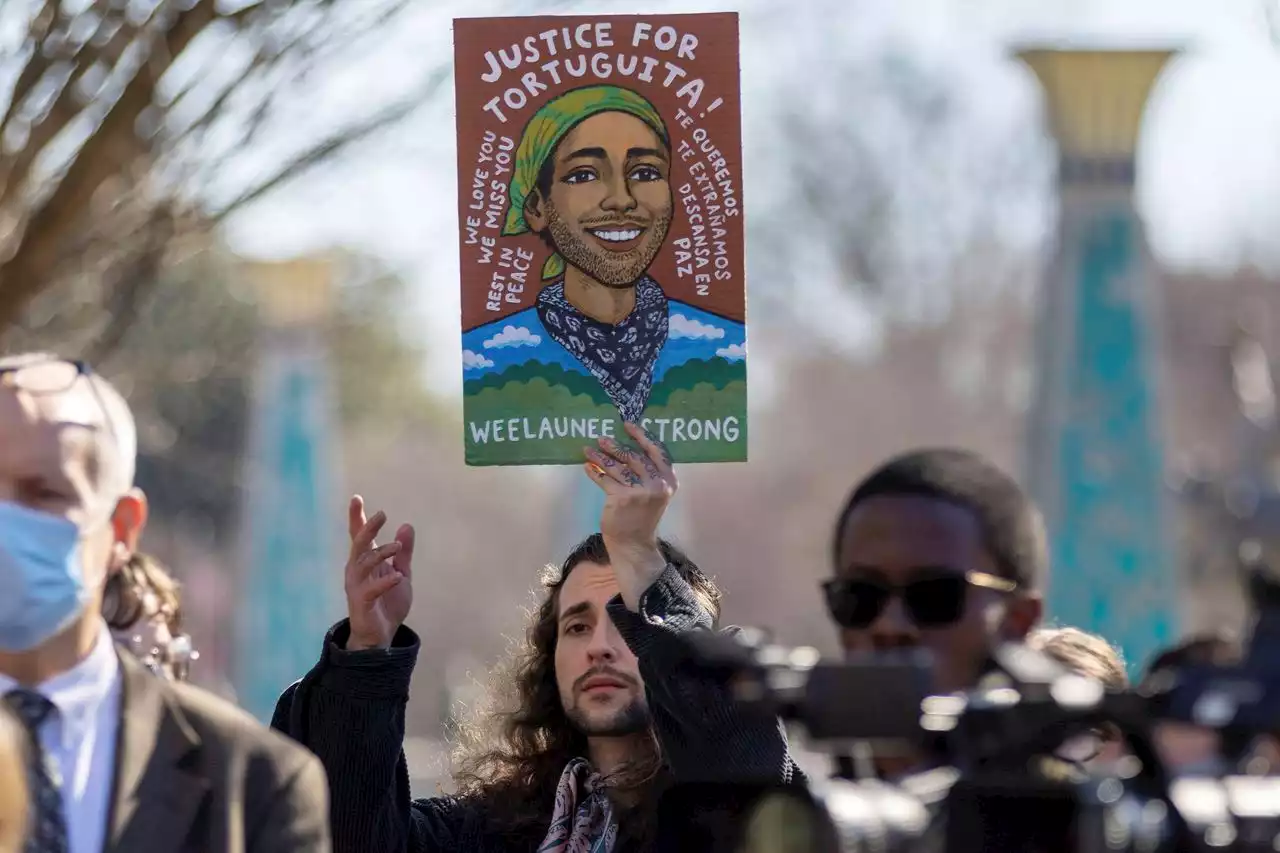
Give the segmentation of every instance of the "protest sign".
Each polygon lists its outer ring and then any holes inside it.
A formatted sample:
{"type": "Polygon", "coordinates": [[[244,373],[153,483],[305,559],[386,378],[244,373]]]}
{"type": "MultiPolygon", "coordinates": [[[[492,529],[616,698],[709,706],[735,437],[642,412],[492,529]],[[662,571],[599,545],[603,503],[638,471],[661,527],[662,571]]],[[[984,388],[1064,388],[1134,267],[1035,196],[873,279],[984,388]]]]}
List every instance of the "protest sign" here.
{"type": "Polygon", "coordinates": [[[737,15],[718,13],[644,16],[554,16],[455,20],[454,25],[458,149],[465,455],[471,465],[582,463],[581,448],[602,435],[626,440],[622,421],[638,422],[666,444],[675,462],[745,461],[747,444],[745,292],[737,15]]]}

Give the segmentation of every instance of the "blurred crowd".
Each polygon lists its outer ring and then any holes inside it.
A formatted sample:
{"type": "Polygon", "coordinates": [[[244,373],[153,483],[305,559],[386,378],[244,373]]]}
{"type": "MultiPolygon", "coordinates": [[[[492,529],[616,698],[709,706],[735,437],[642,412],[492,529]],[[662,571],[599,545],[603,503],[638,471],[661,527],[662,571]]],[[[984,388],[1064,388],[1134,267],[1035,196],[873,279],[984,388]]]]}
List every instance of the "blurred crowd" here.
{"type": "MultiPolygon", "coordinates": [[[[324,638],[322,657],[297,683],[285,685],[270,728],[186,681],[198,654],[183,627],[182,593],[167,568],[138,550],[148,511],[147,498],[134,484],[135,425],[126,400],[88,365],[37,352],[0,359],[0,694],[0,853],[48,851],[620,851],[680,849],[661,824],[662,795],[680,784],[720,783],[804,786],[811,780],[793,756],[784,725],[760,707],[737,702],[724,681],[687,662],[690,638],[739,630],[720,624],[721,589],[690,557],[656,532],[678,489],[677,471],[663,443],[639,427],[584,448],[583,474],[605,494],[599,529],[545,571],[523,643],[491,675],[489,696],[454,731],[454,793],[414,800],[404,756],[405,710],[421,640],[405,623],[414,599],[415,529],[354,497],[348,508],[349,557],[342,575],[348,613],[324,638]]],[[[983,678],[996,645],[1020,641],[1110,690],[1127,687],[1126,664],[1106,640],[1074,627],[1043,625],[1043,594],[1049,570],[1044,526],[1037,509],[1016,481],[975,452],[952,448],[916,448],[893,457],[852,486],[832,532],[831,578],[822,585],[831,627],[849,657],[921,648],[931,655],[935,692],[969,691],[983,678]]],[[[1117,730],[1100,726],[1070,736],[1040,762],[1037,771],[1058,779],[1109,771],[1132,758],[1117,730]]],[[[1182,772],[1223,771],[1216,734],[1172,723],[1159,728],[1155,744],[1162,762],[1182,772]]],[[[1148,663],[1144,681],[1190,663],[1229,663],[1241,658],[1240,640],[1224,634],[1193,636],[1148,663]]],[[[893,780],[929,764],[930,754],[900,750],[872,755],[871,773],[893,780]]],[[[1261,737],[1249,754],[1268,769],[1280,758],[1274,742],[1261,737]]]]}

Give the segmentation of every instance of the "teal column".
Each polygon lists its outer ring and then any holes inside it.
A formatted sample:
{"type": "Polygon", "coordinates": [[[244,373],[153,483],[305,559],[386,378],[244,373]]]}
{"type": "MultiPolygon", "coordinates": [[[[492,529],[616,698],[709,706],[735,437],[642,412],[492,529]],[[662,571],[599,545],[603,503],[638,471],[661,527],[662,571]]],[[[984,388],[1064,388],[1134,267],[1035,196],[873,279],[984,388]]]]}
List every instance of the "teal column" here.
{"type": "Polygon", "coordinates": [[[1052,620],[1101,634],[1122,649],[1131,668],[1138,669],[1156,650],[1177,638],[1179,594],[1176,567],[1171,550],[1154,336],[1151,325],[1154,276],[1142,232],[1126,187],[1064,192],[1059,263],[1050,281],[1039,333],[1042,344],[1039,417],[1032,435],[1034,489],[1047,514],[1053,556],[1047,609],[1052,620]]]}
{"type": "Polygon", "coordinates": [[[251,403],[251,431],[245,478],[246,563],[242,568],[237,684],[241,706],[262,720],[269,720],[280,692],[314,666],[326,630],[343,613],[341,537],[345,535],[345,509],[336,489],[332,375],[321,323],[267,323],[262,328],[259,361],[251,403]]]}
{"type": "Polygon", "coordinates": [[[1135,157],[1149,94],[1174,50],[1024,49],[1017,54],[1036,75],[1045,95],[1045,114],[1059,148],[1060,217],[1055,260],[1044,282],[1036,341],[1037,394],[1029,426],[1028,485],[1047,516],[1052,560],[1046,611],[1050,621],[1098,633],[1121,648],[1133,673],[1156,651],[1178,637],[1180,600],[1177,567],[1173,558],[1170,496],[1166,487],[1158,370],[1158,277],[1133,200],[1135,157]]]}

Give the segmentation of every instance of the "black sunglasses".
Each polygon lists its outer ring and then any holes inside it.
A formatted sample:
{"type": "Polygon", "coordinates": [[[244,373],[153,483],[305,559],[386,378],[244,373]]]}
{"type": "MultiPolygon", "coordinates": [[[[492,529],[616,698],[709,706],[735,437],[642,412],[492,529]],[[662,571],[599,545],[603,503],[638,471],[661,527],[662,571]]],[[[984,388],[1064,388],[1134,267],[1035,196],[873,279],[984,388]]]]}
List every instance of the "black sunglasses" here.
{"type": "Polygon", "coordinates": [[[980,572],[941,574],[918,579],[898,587],[872,580],[839,578],[826,581],[822,584],[828,609],[834,621],[845,628],[865,629],[877,620],[893,596],[900,595],[907,614],[913,623],[922,628],[943,627],[957,622],[964,612],[966,591],[970,585],[1005,592],[1012,592],[1018,586],[1014,581],[980,572]]]}

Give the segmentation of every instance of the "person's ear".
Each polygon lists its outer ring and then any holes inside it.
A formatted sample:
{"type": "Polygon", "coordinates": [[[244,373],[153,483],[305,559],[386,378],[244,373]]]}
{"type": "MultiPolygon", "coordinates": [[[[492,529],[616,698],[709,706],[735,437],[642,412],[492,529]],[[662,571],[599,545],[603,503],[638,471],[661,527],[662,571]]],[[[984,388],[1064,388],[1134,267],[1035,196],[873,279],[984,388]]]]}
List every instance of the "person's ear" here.
{"type": "Polygon", "coordinates": [[[524,219],[530,230],[535,233],[540,233],[546,229],[548,223],[547,204],[540,190],[534,187],[526,197],[523,210],[524,219]]]}
{"type": "Polygon", "coordinates": [[[137,548],[148,517],[148,504],[143,491],[134,488],[120,498],[112,515],[113,542],[108,574],[114,574],[124,567],[137,548]]]}
{"type": "Polygon", "coordinates": [[[1020,642],[1035,628],[1039,625],[1043,616],[1043,599],[1040,593],[1022,593],[1011,596],[1008,602],[1001,627],[1002,638],[1007,641],[1020,642]]]}

